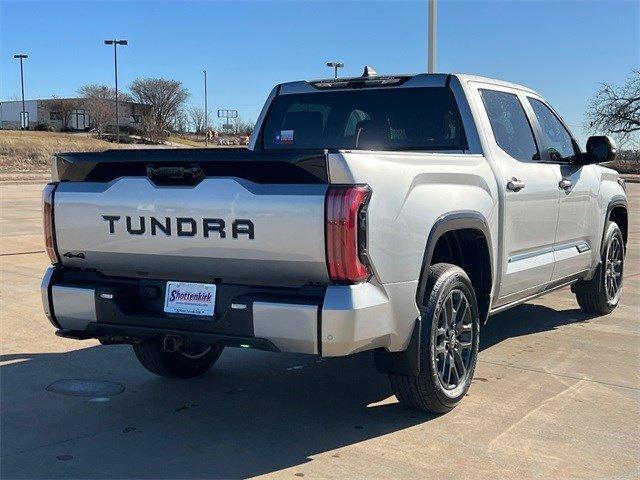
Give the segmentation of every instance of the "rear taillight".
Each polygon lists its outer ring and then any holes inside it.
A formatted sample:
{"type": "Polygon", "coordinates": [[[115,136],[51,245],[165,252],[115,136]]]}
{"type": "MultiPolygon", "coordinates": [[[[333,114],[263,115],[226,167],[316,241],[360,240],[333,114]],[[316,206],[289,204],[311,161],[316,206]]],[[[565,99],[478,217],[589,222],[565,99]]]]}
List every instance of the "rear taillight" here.
{"type": "Polygon", "coordinates": [[[45,250],[53,264],[59,263],[60,259],[58,254],[55,237],[54,216],[54,194],[57,184],[55,183],[48,183],[43,190],[43,212],[44,228],[45,250]]]}
{"type": "Polygon", "coordinates": [[[352,185],[348,186],[331,186],[327,191],[325,208],[326,230],[326,257],[328,270],[330,278],[333,282],[346,283],[356,283],[366,281],[371,275],[368,263],[366,250],[367,244],[367,207],[371,192],[370,188],[366,185],[352,185]]]}

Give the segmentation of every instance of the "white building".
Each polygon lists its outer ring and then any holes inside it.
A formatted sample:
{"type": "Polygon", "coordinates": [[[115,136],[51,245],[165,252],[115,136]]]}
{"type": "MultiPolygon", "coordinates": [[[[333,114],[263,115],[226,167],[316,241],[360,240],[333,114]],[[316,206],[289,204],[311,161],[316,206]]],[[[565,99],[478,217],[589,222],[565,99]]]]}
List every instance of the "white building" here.
{"type": "MultiPolygon", "coordinates": [[[[47,99],[25,100],[25,110],[28,114],[30,130],[39,125],[49,124],[58,130],[74,130],[79,131],[88,130],[95,126],[92,120],[91,113],[84,98],[73,98],[69,99],[47,99]],[[68,105],[63,113],[60,106],[64,104],[68,105]],[[63,116],[68,117],[63,120],[63,116]]],[[[21,121],[22,101],[0,101],[0,129],[20,129],[21,121]]],[[[135,128],[141,128],[142,116],[145,105],[130,102],[119,102],[119,125],[135,128]]],[[[115,125],[115,117],[110,124],[115,125]]]]}

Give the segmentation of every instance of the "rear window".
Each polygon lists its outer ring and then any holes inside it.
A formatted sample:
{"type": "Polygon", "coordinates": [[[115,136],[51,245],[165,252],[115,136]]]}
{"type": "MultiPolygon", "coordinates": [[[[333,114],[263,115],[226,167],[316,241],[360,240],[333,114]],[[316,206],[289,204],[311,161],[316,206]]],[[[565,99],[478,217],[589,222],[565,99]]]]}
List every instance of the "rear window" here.
{"type": "Polygon", "coordinates": [[[275,100],[265,123],[263,134],[263,147],[268,150],[291,149],[318,149],[322,148],[378,150],[463,150],[468,148],[457,106],[452,91],[447,88],[395,88],[393,89],[355,90],[279,96],[275,100]]]}

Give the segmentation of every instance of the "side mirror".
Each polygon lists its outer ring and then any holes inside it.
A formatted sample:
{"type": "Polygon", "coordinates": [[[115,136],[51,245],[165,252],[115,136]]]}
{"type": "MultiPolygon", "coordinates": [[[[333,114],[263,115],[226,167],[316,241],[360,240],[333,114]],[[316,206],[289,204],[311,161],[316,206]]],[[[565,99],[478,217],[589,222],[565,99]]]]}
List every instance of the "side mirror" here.
{"type": "Polygon", "coordinates": [[[587,150],[582,163],[587,164],[593,164],[613,161],[616,157],[617,149],[616,145],[613,139],[608,136],[592,136],[587,139],[586,150],[587,150]]]}

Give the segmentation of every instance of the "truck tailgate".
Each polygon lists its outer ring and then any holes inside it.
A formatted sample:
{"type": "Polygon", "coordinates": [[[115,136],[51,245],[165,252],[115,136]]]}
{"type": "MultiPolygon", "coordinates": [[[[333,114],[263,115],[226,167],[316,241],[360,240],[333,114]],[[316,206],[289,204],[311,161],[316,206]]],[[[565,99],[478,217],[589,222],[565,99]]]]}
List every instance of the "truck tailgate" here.
{"type": "Polygon", "coordinates": [[[107,275],[200,281],[221,281],[235,283],[293,285],[328,281],[325,256],[324,211],[326,183],[261,183],[236,176],[206,176],[196,185],[158,185],[145,175],[119,177],[109,181],[62,181],[55,190],[54,207],[56,242],[64,266],[96,270],[107,275]]]}

